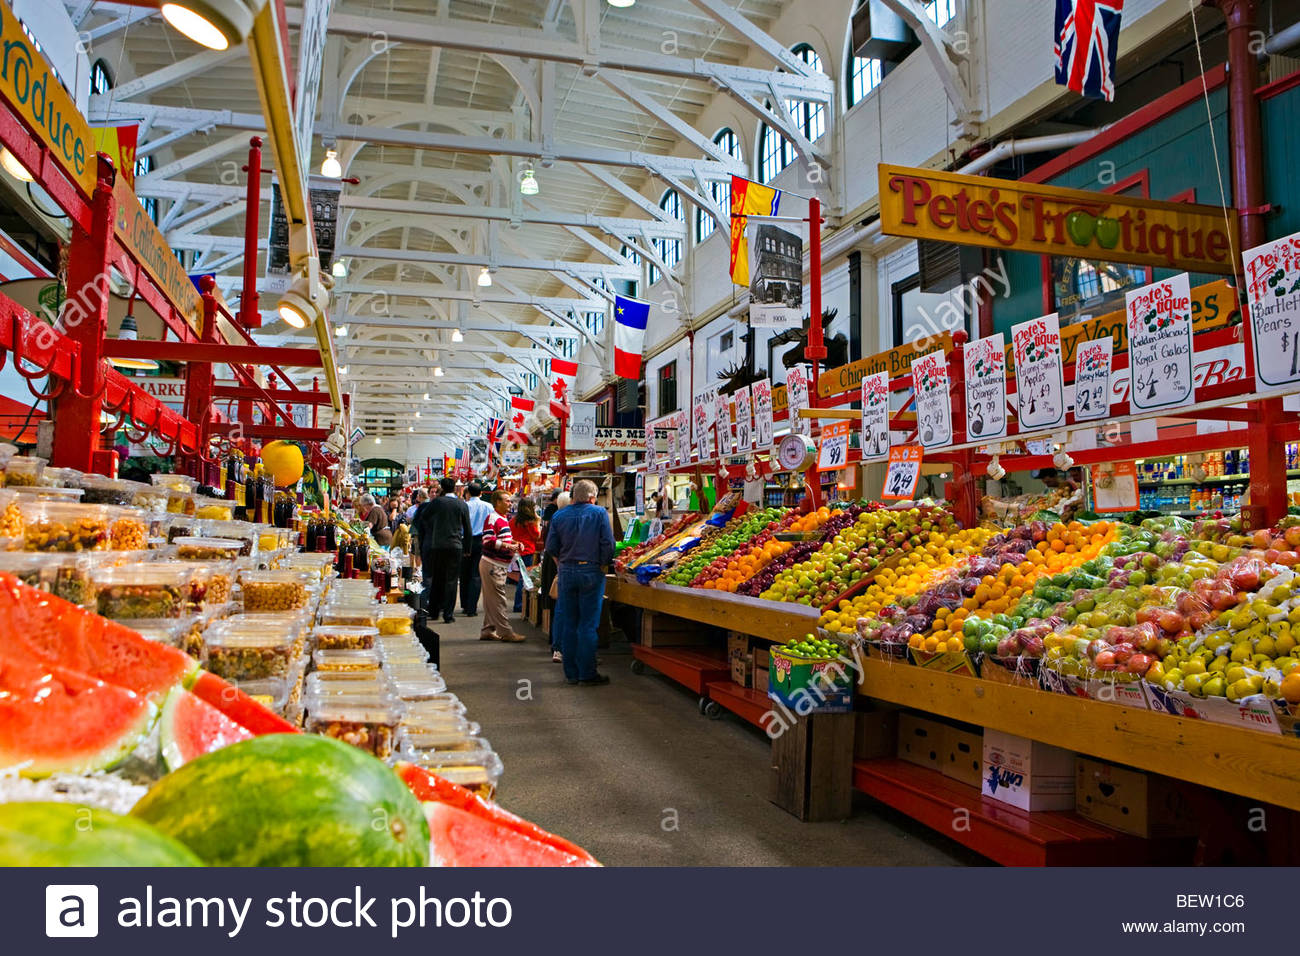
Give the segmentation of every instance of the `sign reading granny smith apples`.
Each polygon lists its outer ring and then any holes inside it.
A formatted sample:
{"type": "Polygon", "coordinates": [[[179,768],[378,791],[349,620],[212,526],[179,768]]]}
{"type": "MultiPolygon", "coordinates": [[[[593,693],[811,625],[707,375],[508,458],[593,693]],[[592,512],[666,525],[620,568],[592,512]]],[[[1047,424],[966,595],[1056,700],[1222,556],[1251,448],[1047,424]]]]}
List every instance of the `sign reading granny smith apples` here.
{"type": "Polygon", "coordinates": [[[1061,343],[1058,314],[1052,313],[1011,327],[1017,394],[1018,422],[1021,431],[1055,426],[1064,423],[1065,411],[1061,343]]]}
{"type": "Polygon", "coordinates": [[[918,435],[921,445],[927,448],[942,447],[952,442],[951,408],[949,394],[949,380],[946,358],[943,352],[933,352],[915,359],[912,363],[913,383],[915,398],[915,407],[918,435]]]}
{"type": "Polygon", "coordinates": [[[1005,356],[1004,336],[1002,332],[967,343],[963,354],[965,375],[967,439],[972,441],[1004,437],[1006,430],[1005,356]]]}
{"type": "Polygon", "coordinates": [[[863,376],[861,383],[861,409],[862,415],[861,436],[863,461],[882,460],[889,453],[889,374],[886,370],[863,376]]]}
{"type": "Polygon", "coordinates": [[[1130,406],[1133,411],[1158,409],[1190,402],[1193,390],[1191,294],[1188,274],[1183,273],[1126,293],[1127,326],[1131,383],[1130,388],[1130,406]]]}
{"type": "Polygon", "coordinates": [[[1111,388],[1111,373],[1114,341],[1108,336],[1080,344],[1076,350],[1074,392],[1074,416],[1076,421],[1089,421],[1103,419],[1109,416],[1111,388]]]}
{"type": "Polygon", "coordinates": [[[1300,232],[1246,251],[1243,256],[1256,379],[1264,385],[1275,386],[1300,381],[1300,232]]]}
{"type": "Polygon", "coordinates": [[[884,234],[981,246],[1218,274],[1233,273],[1232,250],[1238,245],[1236,218],[1223,216],[1222,208],[1196,204],[1174,203],[984,177],[879,164],[880,217],[884,234]]]}

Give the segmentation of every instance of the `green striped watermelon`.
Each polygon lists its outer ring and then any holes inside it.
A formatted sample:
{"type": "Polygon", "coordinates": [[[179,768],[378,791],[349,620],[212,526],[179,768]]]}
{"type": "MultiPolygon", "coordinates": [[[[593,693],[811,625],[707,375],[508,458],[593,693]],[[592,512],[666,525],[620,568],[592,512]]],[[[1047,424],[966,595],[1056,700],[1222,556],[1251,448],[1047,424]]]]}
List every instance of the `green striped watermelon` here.
{"type": "Polygon", "coordinates": [[[140,820],[103,810],[65,803],[32,802],[0,804],[0,867],[159,867],[202,866],[200,860],[184,846],[140,820]]]}
{"type": "Polygon", "coordinates": [[[206,864],[228,866],[425,866],[429,858],[429,828],[418,801],[389,767],[365,752],[329,737],[295,734],[274,734],[243,741],[196,759],[158,781],[131,812],[187,846],[206,864]]]}
{"type": "Polygon", "coordinates": [[[242,740],[251,739],[256,735],[201,699],[177,686],[169,694],[164,704],[159,723],[160,754],[169,770],[175,770],[191,760],[242,740]]]}

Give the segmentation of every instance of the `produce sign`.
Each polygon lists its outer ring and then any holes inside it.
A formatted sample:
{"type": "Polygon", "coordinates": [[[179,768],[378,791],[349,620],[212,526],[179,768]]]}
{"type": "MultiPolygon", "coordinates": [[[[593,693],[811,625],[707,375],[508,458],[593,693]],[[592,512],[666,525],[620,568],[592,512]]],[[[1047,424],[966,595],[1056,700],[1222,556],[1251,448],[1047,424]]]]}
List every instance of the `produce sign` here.
{"type": "Polygon", "coordinates": [[[715,398],[714,424],[715,430],[715,441],[718,457],[736,453],[732,428],[732,417],[729,396],[719,392],[715,398]]]}
{"type": "Polygon", "coordinates": [[[847,464],[849,436],[851,425],[850,421],[838,421],[822,430],[817,466],[819,471],[831,471],[843,468],[847,464]]]}
{"type": "Polygon", "coordinates": [[[1113,352],[1113,341],[1109,336],[1080,344],[1076,353],[1074,391],[1074,416],[1076,421],[1088,421],[1104,419],[1110,415],[1111,375],[1113,352]]]}
{"type": "Polygon", "coordinates": [[[969,343],[964,350],[966,402],[966,430],[968,440],[983,440],[1003,437],[1006,433],[1005,358],[1004,336],[1001,332],[969,343]]]}
{"type": "Polygon", "coordinates": [[[912,372],[918,436],[922,447],[942,447],[952,442],[951,407],[949,393],[949,381],[946,356],[941,352],[933,352],[913,360],[912,372]]]}
{"type": "Polygon", "coordinates": [[[887,372],[877,372],[863,377],[861,381],[861,392],[860,401],[862,413],[861,436],[863,461],[878,460],[887,455],[889,448],[889,376],[887,372]]]}
{"type": "Polygon", "coordinates": [[[892,446],[889,455],[889,462],[881,495],[882,499],[891,500],[910,500],[914,498],[919,479],[923,453],[923,449],[916,445],[892,446]]]}
{"type": "Polygon", "coordinates": [[[1246,251],[1243,256],[1256,378],[1265,385],[1276,386],[1300,381],[1300,232],[1246,251]]]}
{"type": "Polygon", "coordinates": [[[734,395],[735,408],[736,442],[737,453],[745,453],[753,448],[750,388],[747,384],[737,389],[734,395]]]}
{"type": "Polygon", "coordinates": [[[1102,513],[1137,511],[1139,507],[1139,499],[1136,466],[1134,462],[1119,462],[1112,465],[1095,465],[1091,467],[1094,507],[1097,512],[1102,513]]]}
{"type": "Polygon", "coordinates": [[[772,648],[769,669],[769,694],[779,702],[794,709],[798,713],[825,713],[851,711],[854,682],[853,671],[838,660],[842,650],[838,643],[808,634],[800,641],[772,648]]]}
{"type": "Polygon", "coordinates": [[[773,391],[769,379],[762,379],[753,384],[752,388],[757,448],[761,450],[771,447],[773,440],[773,391]]]}
{"type": "Polygon", "coordinates": [[[1065,408],[1060,333],[1057,314],[1052,314],[1012,326],[1012,338],[1014,351],[1019,425],[1022,430],[1050,427],[1063,423],[1065,418],[1065,408]]]}
{"type": "Polygon", "coordinates": [[[1188,402],[1193,395],[1191,296],[1188,276],[1184,273],[1126,293],[1127,324],[1131,375],[1130,402],[1134,410],[1146,410],[1170,407],[1188,402]]]}
{"type": "Polygon", "coordinates": [[[879,190],[882,228],[885,234],[988,247],[1226,275],[1234,272],[1231,250],[1238,247],[1237,223],[1215,206],[1166,202],[977,176],[879,164],[879,190]]]}
{"type": "Polygon", "coordinates": [[[795,365],[788,370],[786,387],[791,430],[799,435],[812,436],[812,419],[800,415],[799,412],[809,408],[809,369],[803,365],[795,365]]]}

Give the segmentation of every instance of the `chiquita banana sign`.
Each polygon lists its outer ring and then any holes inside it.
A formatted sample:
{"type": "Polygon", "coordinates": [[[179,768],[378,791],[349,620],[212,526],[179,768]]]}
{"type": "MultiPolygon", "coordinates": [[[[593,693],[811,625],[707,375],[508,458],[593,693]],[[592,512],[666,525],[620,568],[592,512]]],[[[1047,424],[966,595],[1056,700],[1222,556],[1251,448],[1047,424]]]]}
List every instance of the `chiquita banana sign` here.
{"type": "Polygon", "coordinates": [[[1215,274],[1232,274],[1234,269],[1232,249],[1239,247],[1236,217],[1218,207],[1187,203],[1175,203],[960,174],[880,164],[879,179],[882,230],[886,234],[989,247],[1215,274]]]}

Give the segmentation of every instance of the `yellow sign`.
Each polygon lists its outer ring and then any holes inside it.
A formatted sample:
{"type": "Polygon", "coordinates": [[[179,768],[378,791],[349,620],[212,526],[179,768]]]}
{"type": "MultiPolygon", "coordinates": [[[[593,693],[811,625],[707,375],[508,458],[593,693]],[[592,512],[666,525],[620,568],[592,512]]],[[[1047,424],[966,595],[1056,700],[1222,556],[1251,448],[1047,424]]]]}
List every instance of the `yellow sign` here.
{"type": "Polygon", "coordinates": [[[945,332],[934,338],[911,343],[823,372],[819,377],[817,387],[819,396],[826,397],[858,388],[865,376],[886,371],[891,379],[911,374],[911,361],[924,354],[941,349],[945,355],[952,351],[954,345],[951,333],[945,332]]]}
{"type": "Polygon", "coordinates": [[[1236,267],[1232,250],[1239,248],[1236,216],[1214,206],[1168,202],[922,169],[879,164],[879,188],[882,230],[885,234],[988,247],[1216,274],[1232,274],[1236,267]]]}
{"type": "Polygon", "coordinates": [[[4,43],[0,55],[0,94],[88,198],[93,193],[97,177],[92,134],[87,122],[79,112],[72,97],[66,92],[7,4],[0,4],[0,42],[4,43]]]}
{"type": "Polygon", "coordinates": [[[186,271],[157,227],[141,205],[123,176],[117,176],[114,183],[115,215],[115,233],[133,259],[147,272],[170,302],[175,305],[186,321],[197,332],[201,331],[202,303],[200,294],[191,281],[186,271]]]}
{"type": "Polygon", "coordinates": [[[772,389],[772,410],[774,415],[779,412],[788,412],[788,393],[785,385],[775,385],[772,389]]]}

